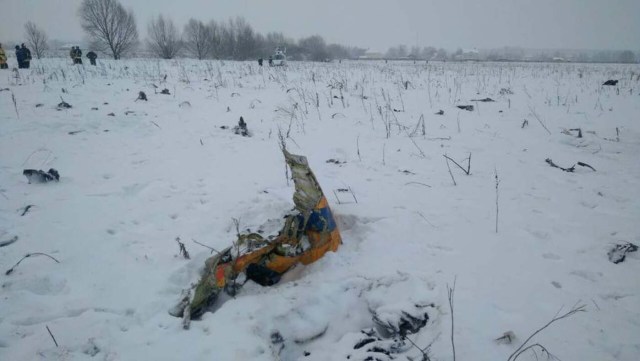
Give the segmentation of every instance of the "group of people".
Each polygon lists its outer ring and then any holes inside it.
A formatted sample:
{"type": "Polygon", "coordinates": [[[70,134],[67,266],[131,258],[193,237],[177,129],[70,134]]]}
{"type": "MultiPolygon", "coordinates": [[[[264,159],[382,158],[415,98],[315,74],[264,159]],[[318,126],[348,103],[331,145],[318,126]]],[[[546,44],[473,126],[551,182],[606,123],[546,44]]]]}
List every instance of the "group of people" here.
{"type": "MultiPolygon", "coordinates": [[[[30,66],[30,62],[32,58],[30,50],[26,47],[24,43],[20,46],[16,45],[15,48],[16,57],[18,62],[18,67],[22,69],[28,69],[30,66]]],[[[8,69],[7,58],[5,51],[2,47],[2,44],[0,44],[0,69],[8,69]]]]}
{"type": "Polygon", "coordinates": [[[82,64],[82,52],[79,47],[80,46],[72,46],[70,50],[70,56],[73,62],[73,64],[82,64]]]}
{"type": "MultiPolygon", "coordinates": [[[[18,64],[18,68],[23,69],[30,69],[30,63],[32,59],[31,52],[24,43],[20,46],[16,45],[15,50],[16,57],[18,64]]],[[[70,55],[74,64],[82,64],[82,52],[78,46],[73,46],[70,51],[70,55]]],[[[8,69],[7,58],[6,51],[2,48],[2,44],[0,44],[0,69],[8,69]]],[[[91,65],[96,65],[96,61],[97,55],[95,52],[91,51],[85,54],[90,61],[91,65]]]]}
{"type": "MultiPolygon", "coordinates": [[[[70,56],[73,62],[73,64],[83,64],[82,61],[82,52],[79,46],[73,46],[70,50],[70,56]]],[[[89,51],[86,55],[86,57],[90,60],[90,64],[94,66],[96,65],[96,61],[97,55],[94,51],[89,51]]]]}

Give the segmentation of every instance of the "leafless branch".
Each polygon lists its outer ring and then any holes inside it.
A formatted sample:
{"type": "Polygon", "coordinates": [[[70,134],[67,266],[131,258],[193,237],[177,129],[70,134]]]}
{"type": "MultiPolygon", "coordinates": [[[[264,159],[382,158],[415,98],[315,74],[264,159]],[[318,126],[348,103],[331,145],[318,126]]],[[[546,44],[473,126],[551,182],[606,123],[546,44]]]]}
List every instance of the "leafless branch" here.
{"type": "Polygon", "coordinates": [[[548,327],[555,322],[572,316],[579,312],[586,312],[586,305],[583,304],[581,305],[576,304],[567,312],[561,315],[556,314],[550,321],[530,335],[509,357],[507,361],[515,361],[520,354],[525,350],[530,347],[525,348],[528,342],[539,333],[548,327]]]}
{"type": "Polygon", "coordinates": [[[29,253],[27,254],[22,258],[13,266],[8,270],[5,273],[5,275],[10,275],[21,262],[25,259],[33,256],[37,256],[40,255],[48,257],[53,260],[57,263],[60,263],[57,259],[45,253],[35,252],[37,253],[29,253]]]}

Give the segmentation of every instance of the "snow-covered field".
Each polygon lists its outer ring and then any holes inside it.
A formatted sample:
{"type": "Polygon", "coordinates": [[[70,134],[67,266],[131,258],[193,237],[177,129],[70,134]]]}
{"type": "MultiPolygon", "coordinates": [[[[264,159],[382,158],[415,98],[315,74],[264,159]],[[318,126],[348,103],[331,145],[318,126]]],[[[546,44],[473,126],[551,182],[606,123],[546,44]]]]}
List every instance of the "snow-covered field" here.
{"type": "MultiPolygon", "coordinates": [[[[556,322],[532,339],[563,360],[638,360],[640,353],[640,258],[637,251],[617,265],[608,260],[607,251],[621,241],[640,244],[640,69],[637,65],[401,63],[365,62],[291,63],[286,69],[259,67],[253,62],[220,62],[133,60],[99,62],[99,66],[72,66],[64,59],[47,59],[19,72],[0,71],[0,243],[18,236],[18,241],[0,248],[0,360],[411,360],[419,360],[425,347],[431,360],[453,360],[448,286],[454,286],[455,351],[457,360],[505,360],[536,330],[575,305],[586,305],[586,311],[556,322]],[[235,299],[228,297],[186,330],[166,311],[178,301],[181,291],[197,281],[210,251],[193,240],[220,250],[235,241],[234,217],[244,230],[278,230],[282,216],[292,208],[293,183],[287,184],[284,159],[278,145],[279,129],[286,137],[290,152],[307,156],[338,220],[344,245],[314,264],[293,268],[278,285],[266,289],[249,281],[235,299]],[[360,330],[373,328],[372,314],[392,319],[400,313],[420,310],[429,314],[429,322],[398,353],[387,355],[353,347],[366,336],[360,330]],[[29,184],[21,172],[27,169],[58,169],[61,182],[29,184]],[[242,115],[253,136],[237,136],[232,130],[242,115]],[[546,158],[565,169],[581,161],[596,170],[577,165],[572,173],[547,165],[546,158]],[[493,341],[509,330],[517,336],[510,345],[493,341]],[[446,154],[466,168],[470,157],[470,175],[442,157],[446,154]],[[176,236],[184,243],[192,259],[181,258],[176,236]],[[27,253],[48,253],[24,259],[9,275],[4,274],[27,253]],[[617,87],[601,86],[607,79],[619,79],[617,87]],[[136,101],[139,91],[145,91],[149,101],[136,101]],[[73,108],[57,110],[61,98],[73,108]],[[457,105],[474,105],[473,112],[457,109],[457,105]],[[489,97],[496,102],[471,101],[489,97]]],[[[533,360],[536,356],[527,350],[517,360],[533,360]]],[[[537,347],[537,358],[547,357],[537,347]]]]}

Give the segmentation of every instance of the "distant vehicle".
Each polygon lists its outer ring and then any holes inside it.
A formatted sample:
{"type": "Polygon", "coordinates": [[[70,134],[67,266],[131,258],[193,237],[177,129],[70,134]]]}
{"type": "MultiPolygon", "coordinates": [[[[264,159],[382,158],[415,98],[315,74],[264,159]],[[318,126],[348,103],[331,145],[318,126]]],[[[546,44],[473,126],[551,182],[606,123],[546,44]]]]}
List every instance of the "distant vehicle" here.
{"type": "Polygon", "coordinates": [[[272,61],[270,61],[270,65],[273,66],[285,66],[286,64],[286,49],[284,49],[276,48],[275,54],[272,57],[272,61]]]}

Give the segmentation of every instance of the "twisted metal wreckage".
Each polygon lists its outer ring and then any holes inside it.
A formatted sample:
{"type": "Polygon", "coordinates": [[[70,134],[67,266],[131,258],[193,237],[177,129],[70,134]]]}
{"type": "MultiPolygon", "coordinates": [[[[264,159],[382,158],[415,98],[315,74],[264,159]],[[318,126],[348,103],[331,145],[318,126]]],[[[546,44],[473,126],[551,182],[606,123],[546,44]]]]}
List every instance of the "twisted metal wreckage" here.
{"type": "Polygon", "coordinates": [[[196,288],[192,299],[189,291],[185,293],[181,301],[170,313],[175,316],[182,317],[186,329],[190,319],[201,316],[214,303],[222,290],[234,295],[240,286],[234,281],[243,271],[246,277],[264,286],[269,286],[278,282],[282,274],[298,263],[309,264],[321,258],[327,251],[336,251],[341,243],[340,233],[327,201],[316,178],[310,168],[306,157],[292,154],[283,148],[283,152],[295,185],[295,192],[293,196],[296,212],[285,217],[285,225],[274,239],[266,239],[257,233],[241,234],[233,245],[206,260],[204,272],[196,288]]]}

